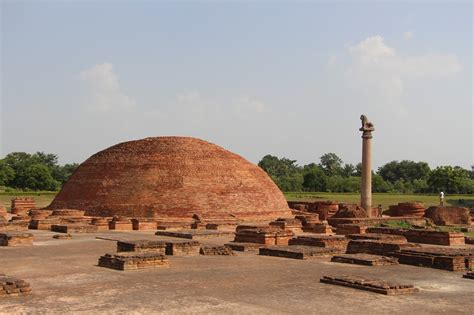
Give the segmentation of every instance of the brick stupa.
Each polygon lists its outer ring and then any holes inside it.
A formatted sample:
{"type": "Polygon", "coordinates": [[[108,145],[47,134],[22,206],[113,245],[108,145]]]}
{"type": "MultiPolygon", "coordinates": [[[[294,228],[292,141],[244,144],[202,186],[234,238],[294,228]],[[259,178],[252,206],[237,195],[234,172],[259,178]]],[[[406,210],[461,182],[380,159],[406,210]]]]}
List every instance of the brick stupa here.
{"type": "Polygon", "coordinates": [[[270,220],[291,215],[283,194],[263,170],[241,157],[218,146],[199,139],[187,137],[155,137],[121,143],[99,152],[89,158],[78,167],[48,208],[53,209],[64,208],[85,210],[88,216],[115,216],[165,218],[190,218],[196,215],[205,219],[227,219],[234,218],[240,221],[259,221],[270,220]]]}

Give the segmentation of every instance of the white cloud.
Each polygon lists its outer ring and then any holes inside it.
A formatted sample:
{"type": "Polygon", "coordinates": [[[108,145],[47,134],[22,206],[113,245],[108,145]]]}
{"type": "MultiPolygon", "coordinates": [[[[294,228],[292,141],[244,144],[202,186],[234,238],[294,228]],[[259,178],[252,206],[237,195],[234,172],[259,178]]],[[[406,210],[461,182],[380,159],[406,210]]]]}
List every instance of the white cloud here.
{"type": "Polygon", "coordinates": [[[403,37],[408,40],[410,40],[414,38],[414,33],[411,31],[407,31],[403,33],[403,37]]]}
{"type": "Polygon", "coordinates": [[[377,101],[385,101],[389,104],[394,103],[398,103],[398,99],[402,96],[407,86],[423,82],[423,80],[445,77],[455,74],[461,71],[462,67],[457,56],[453,54],[403,55],[394,48],[387,45],[382,36],[377,35],[370,37],[347,49],[348,63],[341,65],[347,84],[355,90],[368,96],[377,98],[377,101]]]}
{"type": "Polygon", "coordinates": [[[86,85],[84,100],[88,109],[101,112],[122,111],[126,111],[130,110],[136,106],[136,101],[125,94],[121,91],[118,75],[113,71],[113,65],[109,63],[105,63],[99,64],[80,72],[79,77],[86,85]]]}

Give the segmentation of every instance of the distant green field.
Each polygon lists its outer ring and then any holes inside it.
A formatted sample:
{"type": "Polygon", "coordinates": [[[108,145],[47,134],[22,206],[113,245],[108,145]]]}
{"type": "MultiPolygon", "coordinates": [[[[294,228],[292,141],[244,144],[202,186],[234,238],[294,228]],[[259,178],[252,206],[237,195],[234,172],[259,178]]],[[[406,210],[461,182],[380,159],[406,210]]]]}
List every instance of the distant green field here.
{"type": "MultiPolygon", "coordinates": [[[[385,210],[390,205],[396,204],[400,202],[411,202],[415,201],[422,202],[427,206],[439,205],[439,198],[437,195],[401,194],[379,193],[375,193],[373,196],[373,205],[376,206],[380,204],[385,210]]],[[[326,193],[304,192],[288,192],[284,194],[287,200],[292,201],[298,200],[303,201],[329,200],[333,201],[355,203],[360,203],[360,194],[350,193],[326,193]]],[[[474,207],[474,195],[447,195],[445,200],[446,205],[470,207],[474,207]]]]}
{"type": "Polygon", "coordinates": [[[34,198],[37,206],[40,207],[44,207],[50,204],[50,203],[58,192],[22,192],[8,193],[2,192],[0,195],[0,205],[5,206],[8,210],[10,209],[11,199],[15,197],[30,197],[34,198]]]}

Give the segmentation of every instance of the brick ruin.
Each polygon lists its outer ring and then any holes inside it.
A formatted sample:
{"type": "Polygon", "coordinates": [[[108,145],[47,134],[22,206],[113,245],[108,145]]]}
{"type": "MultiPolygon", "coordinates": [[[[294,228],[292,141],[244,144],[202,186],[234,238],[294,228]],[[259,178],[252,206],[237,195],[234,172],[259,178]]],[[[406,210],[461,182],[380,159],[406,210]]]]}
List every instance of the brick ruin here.
{"type": "Polygon", "coordinates": [[[471,214],[470,213],[470,209],[461,207],[429,207],[426,211],[424,216],[432,220],[434,224],[439,225],[446,225],[463,224],[470,225],[472,222],[471,214]]]}
{"type": "Polygon", "coordinates": [[[291,230],[281,230],[281,229],[269,226],[265,227],[254,226],[256,227],[237,228],[235,235],[234,242],[251,243],[255,243],[265,245],[288,245],[288,241],[295,235],[291,230]]]}
{"type": "Polygon", "coordinates": [[[385,281],[377,279],[371,279],[363,277],[358,276],[336,275],[323,276],[320,280],[320,282],[330,284],[353,288],[372,292],[387,295],[395,295],[413,293],[420,291],[411,284],[402,284],[390,282],[385,281]]]}
{"type": "Polygon", "coordinates": [[[440,248],[435,247],[433,248],[419,248],[403,249],[398,252],[391,254],[398,259],[400,263],[409,265],[420,266],[451,271],[462,271],[474,268],[474,249],[466,249],[440,248]]]}
{"type": "Polygon", "coordinates": [[[65,184],[48,208],[53,209],[73,208],[85,210],[86,215],[107,217],[120,216],[131,218],[149,218],[163,222],[188,222],[196,213],[204,220],[237,220],[241,222],[271,221],[279,217],[290,217],[291,213],[284,197],[280,190],[263,170],[239,156],[211,143],[194,138],[184,137],[157,137],[121,143],[97,153],[82,163],[65,184]],[[103,184],[106,182],[114,182],[113,186],[103,184]]]}
{"type": "Polygon", "coordinates": [[[342,254],[334,255],[331,259],[332,262],[346,263],[351,264],[355,264],[367,266],[375,266],[398,265],[398,259],[393,257],[366,254],[362,254],[342,254]]]}
{"type": "Polygon", "coordinates": [[[234,256],[235,254],[231,248],[227,246],[201,246],[200,250],[200,254],[206,256],[234,256]]]}
{"type": "Polygon", "coordinates": [[[418,230],[412,229],[392,228],[386,227],[372,227],[367,229],[367,232],[374,233],[390,234],[395,235],[400,235],[406,237],[409,242],[426,244],[441,245],[449,246],[454,245],[465,245],[465,237],[463,233],[457,232],[448,232],[422,229],[418,230]]]}
{"type": "Polygon", "coordinates": [[[166,242],[162,241],[138,240],[136,241],[117,241],[117,252],[156,252],[165,256],[166,252],[166,242]]]}
{"type": "Polygon", "coordinates": [[[396,204],[398,205],[393,205],[389,206],[389,210],[385,214],[395,217],[419,217],[419,218],[423,217],[425,213],[425,209],[426,209],[424,204],[420,202],[405,202],[401,203],[396,204]]]}
{"type": "Polygon", "coordinates": [[[10,232],[0,232],[0,246],[8,246],[12,247],[17,246],[29,246],[33,245],[33,234],[24,232],[12,231],[8,231],[10,232]]]}
{"type": "Polygon", "coordinates": [[[26,197],[24,198],[20,197],[16,197],[11,200],[11,213],[16,216],[21,218],[24,219],[28,218],[28,211],[36,208],[36,205],[34,200],[35,199],[26,197]]]}
{"type": "Polygon", "coordinates": [[[315,258],[334,254],[338,252],[336,249],[330,248],[318,247],[312,246],[290,245],[292,246],[279,246],[259,247],[259,255],[264,256],[269,256],[286,258],[297,259],[302,259],[315,258]]]}
{"type": "Polygon", "coordinates": [[[124,271],[131,270],[143,269],[148,268],[167,268],[169,264],[167,257],[161,254],[153,252],[122,252],[115,254],[106,254],[100,257],[98,262],[98,266],[103,267],[124,271]]]}
{"type": "Polygon", "coordinates": [[[29,283],[23,280],[8,276],[0,273],[0,297],[5,296],[18,296],[30,294],[32,290],[29,283]]]}

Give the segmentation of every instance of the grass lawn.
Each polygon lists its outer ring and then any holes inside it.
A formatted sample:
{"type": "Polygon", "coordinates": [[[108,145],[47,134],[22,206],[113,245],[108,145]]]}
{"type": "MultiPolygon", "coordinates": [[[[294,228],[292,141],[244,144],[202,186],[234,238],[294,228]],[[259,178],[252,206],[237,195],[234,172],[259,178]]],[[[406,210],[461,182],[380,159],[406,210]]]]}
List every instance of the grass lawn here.
{"type": "Polygon", "coordinates": [[[34,198],[37,207],[44,207],[50,204],[53,199],[58,192],[22,192],[8,193],[2,192],[0,195],[0,205],[5,207],[10,210],[11,199],[15,197],[30,197],[34,198]]]}
{"type": "MultiPolygon", "coordinates": [[[[438,195],[401,194],[379,193],[373,193],[373,205],[376,206],[380,204],[382,205],[383,209],[387,209],[389,205],[393,205],[402,202],[411,202],[415,201],[422,202],[427,206],[439,205],[439,199],[438,195]]],[[[341,193],[297,192],[286,192],[284,194],[287,200],[292,201],[300,200],[301,201],[313,201],[322,200],[320,201],[328,200],[341,202],[360,203],[360,194],[356,193],[341,193]]],[[[446,205],[470,207],[470,208],[474,207],[474,195],[446,195],[445,200],[446,205]],[[464,202],[459,203],[462,199],[464,202]]]]}

